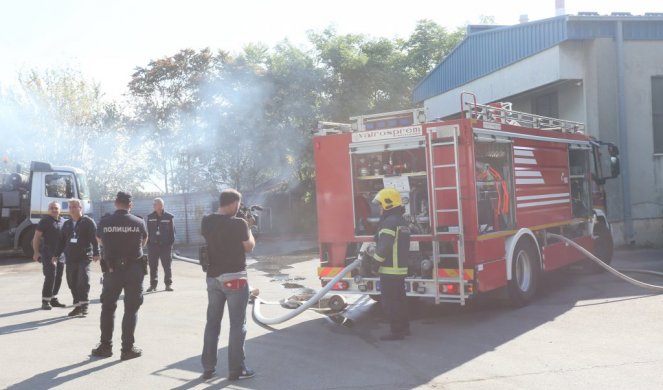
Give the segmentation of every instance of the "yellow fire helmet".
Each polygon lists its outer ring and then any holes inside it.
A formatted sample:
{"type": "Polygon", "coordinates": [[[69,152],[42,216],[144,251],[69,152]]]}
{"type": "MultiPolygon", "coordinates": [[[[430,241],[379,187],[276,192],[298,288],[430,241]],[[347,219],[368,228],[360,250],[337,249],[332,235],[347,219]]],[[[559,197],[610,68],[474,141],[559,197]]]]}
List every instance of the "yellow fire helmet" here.
{"type": "Polygon", "coordinates": [[[389,210],[402,205],[402,202],[400,194],[396,189],[392,188],[384,188],[377,193],[373,200],[373,203],[378,204],[385,210],[389,210]]]}

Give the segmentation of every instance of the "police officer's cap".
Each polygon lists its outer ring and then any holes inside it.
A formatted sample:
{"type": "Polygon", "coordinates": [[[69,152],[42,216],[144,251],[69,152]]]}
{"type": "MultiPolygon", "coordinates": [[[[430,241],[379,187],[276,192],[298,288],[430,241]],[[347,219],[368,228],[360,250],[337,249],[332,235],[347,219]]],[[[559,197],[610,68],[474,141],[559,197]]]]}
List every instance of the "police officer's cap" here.
{"type": "Polygon", "coordinates": [[[128,204],[132,201],[132,196],[130,192],[120,191],[119,191],[116,196],[116,202],[124,204],[128,204]]]}

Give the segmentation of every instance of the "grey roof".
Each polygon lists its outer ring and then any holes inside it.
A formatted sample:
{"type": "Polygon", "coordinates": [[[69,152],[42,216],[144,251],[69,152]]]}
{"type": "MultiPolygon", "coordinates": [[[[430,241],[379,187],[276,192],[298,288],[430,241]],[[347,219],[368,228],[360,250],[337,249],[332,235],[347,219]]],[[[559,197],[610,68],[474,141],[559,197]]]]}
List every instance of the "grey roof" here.
{"type": "Polygon", "coordinates": [[[606,37],[617,37],[617,22],[622,22],[623,40],[663,40],[663,13],[648,13],[643,16],[632,16],[627,13],[614,13],[609,16],[602,16],[592,13],[581,13],[577,16],[567,15],[509,26],[497,26],[485,28],[470,25],[468,36],[448,54],[414,89],[412,99],[416,103],[451,90],[479,78],[533,55],[555,46],[567,40],[587,40],[606,37]]]}

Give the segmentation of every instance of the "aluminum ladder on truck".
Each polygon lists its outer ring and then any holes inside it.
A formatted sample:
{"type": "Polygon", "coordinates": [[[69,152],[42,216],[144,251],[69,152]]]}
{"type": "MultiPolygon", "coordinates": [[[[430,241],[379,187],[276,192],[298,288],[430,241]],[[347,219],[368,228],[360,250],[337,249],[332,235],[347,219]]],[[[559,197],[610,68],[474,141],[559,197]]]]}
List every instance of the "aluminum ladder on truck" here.
{"type": "Polygon", "coordinates": [[[460,186],[459,157],[459,135],[460,127],[455,125],[428,128],[428,135],[427,139],[429,168],[432,193],[431,205],[433,226],[432,250],[435,291],[435,303],[446,302],[459,303],[464,306],[466,300],[464,279],[465,245],[462,207],[460,186]],[[445,278],[441,280],[439,273],[439,261],[446,258],[457,258],[458,273],[457,278],[445,278]],[[438,214],[451,214],[456,213],[458,223],[457,232],[451,231],[450,226],[446,226],[446,231],[440,231],[438,214]],[[440,295],[440,281],[458,283],[459,289],[459,297],[449,294],[440,295]],[[455,196],[457,208],[439,208],[438,199],[447,196],[455,196]],[[451,242],[455,241],[457,246],[457,253],[440,253],[440,241],[451,242]],[[449,177],[453,171],[454,185],[444,186],[439,186],[435,179],[439,175],[449,177]],[[441,163],[436,163],[436,156],[440,156],[449,151],[443,150],[452,148],[453,161],[441,163]],[[455,236],[455,240],[443,240],[442,236],[455,236]]]}

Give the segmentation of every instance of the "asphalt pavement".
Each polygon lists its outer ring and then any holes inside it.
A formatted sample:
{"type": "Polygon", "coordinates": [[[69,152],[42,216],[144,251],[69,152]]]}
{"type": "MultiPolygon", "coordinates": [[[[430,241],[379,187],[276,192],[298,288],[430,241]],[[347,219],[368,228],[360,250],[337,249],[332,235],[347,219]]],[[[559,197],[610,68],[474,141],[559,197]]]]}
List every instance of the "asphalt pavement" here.
{"type": "MultiPolygon", "coordinates": [[[[173,262],[175,292],[165,292],[161,283],[158,292],[147,294],[139,313],[135,343],[145,351],[142,357],[122,363],[119,358],[120,333],[123,305],[120,299],[116,315],[115,354],[107,359],[92,359],[88,355],[99,339],[99,266],[93,266],[90,314],[87,318],[68,318],[71,308],[40,311],[41,265],[19,259],[1,259],[0,264],[0,388],[23,389],[68,388],[191,389],[416,389],[663,389],[663,297],[622,282],[607,273],[560,272],[546,277],[537,301],[522,309],[508,309],[491,297],[465,307],[412,304],[412,335],[403,341],[381,342],[377,338],[389,329],[378,305],[366,298],[355,299],[343,317],[328,316],[325,312],[310,310],[288,322],[271,327],[261,326],[249,318],[246,351],[248,364],[258,372],[254,378],[233,382],[226,380],[228,321],[224,317],[219,346],[218,376],[206,382],[200,380],[200,359],[207,301],[204,276],[199,265],[181,261],[173,262]]],[[[260,289],[261,298],[275,300],[294,294],[303,287],[320,288],[316,274],[317,260],[313,259],[270,267],[259,266],[270,254],[266,244],[257,262],[252,259],[249,274],[252,287],[260,289]]],[[[618,251],[615,261],[617,266],[663,271],[663,250],[618,251]]],[[[290,244],[281,249],[272,248],[274,254],[284,254],[296,247],[308,247],[308,243],[290,244]]],[[[264,306],[263,315],[280,315],[286,310],[278,306],[264,306]]],[[[71,305],[70,291],[63,282],[60,299],[71,305]]],[[[663,277],[633,275],[648,282],[663,284],[663,277]]]]}

